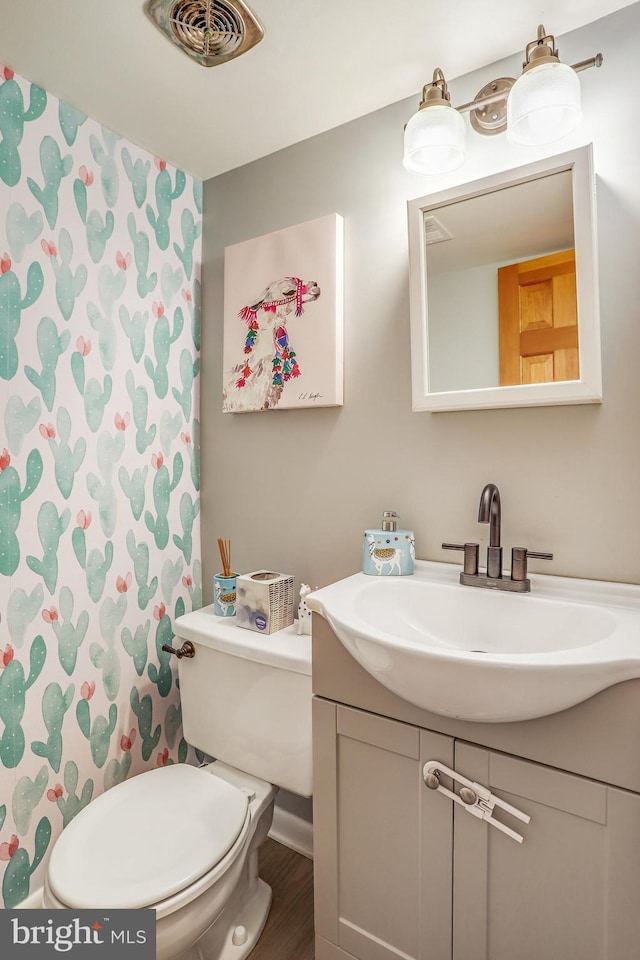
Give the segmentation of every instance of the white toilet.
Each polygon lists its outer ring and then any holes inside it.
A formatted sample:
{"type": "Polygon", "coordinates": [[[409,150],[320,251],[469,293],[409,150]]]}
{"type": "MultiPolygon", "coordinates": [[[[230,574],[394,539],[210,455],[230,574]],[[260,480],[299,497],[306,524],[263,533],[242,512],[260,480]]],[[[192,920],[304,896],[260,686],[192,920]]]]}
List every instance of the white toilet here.
{"type": "Polygon", "coordinates": [[[236,626],[232,619],[215,616],[210,606],[175,620],[176,645],[186,640],[193,644],[194,656],[178,661],[185,740],[217,760],[199,768],[181,763],[148,771],[117,785],[84,808],[65,829],[53,847],[45,880],[43,901],[46,908],[154,908],[157,914],[157,960],[240,960],[250,952],[264,927],[271,903],[271,890],[257,875],[258,849],[270,830],[275,795],[279,786],[306,797],[312,793],[311,710],[311,637],[297,634],[294,627],[266,636],[236,626]]]}

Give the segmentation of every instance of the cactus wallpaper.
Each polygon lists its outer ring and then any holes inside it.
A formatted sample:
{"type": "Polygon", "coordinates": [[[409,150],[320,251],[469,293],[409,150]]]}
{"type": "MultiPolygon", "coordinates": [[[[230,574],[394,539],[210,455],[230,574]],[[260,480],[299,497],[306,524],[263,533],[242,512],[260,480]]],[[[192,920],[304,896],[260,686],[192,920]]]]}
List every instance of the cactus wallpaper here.
{"type": "Polygon", "coordinates": [[[0,880],[3,906],[15,907],[42,884],[50,845],[74,816],[103,791],[148,767],[187,760],[174,662],[160,647],[173,639],[172,618],[202,604],[199,528],[198,401],[202,185],[0,66],[0,880]]]}

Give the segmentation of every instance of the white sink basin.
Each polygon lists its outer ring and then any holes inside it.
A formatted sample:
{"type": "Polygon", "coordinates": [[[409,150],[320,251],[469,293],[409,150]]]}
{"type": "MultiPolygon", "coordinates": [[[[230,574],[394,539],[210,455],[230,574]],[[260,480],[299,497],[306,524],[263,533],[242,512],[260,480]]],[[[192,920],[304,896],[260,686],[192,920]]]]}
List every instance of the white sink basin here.
{"type": "Polygon", "coordinates": [[[349,652],[379,682],[409,702],[440,715],[472,721],[505,722],[541,717],[564,710],[623,680],[640,677],[640,586],[531,574],[531,594],[517,594],[460,585],[460,566],[417,560],[413,577],[374,577],[358,574],[309,594],[306,604],[325,618],[349,652]]]}

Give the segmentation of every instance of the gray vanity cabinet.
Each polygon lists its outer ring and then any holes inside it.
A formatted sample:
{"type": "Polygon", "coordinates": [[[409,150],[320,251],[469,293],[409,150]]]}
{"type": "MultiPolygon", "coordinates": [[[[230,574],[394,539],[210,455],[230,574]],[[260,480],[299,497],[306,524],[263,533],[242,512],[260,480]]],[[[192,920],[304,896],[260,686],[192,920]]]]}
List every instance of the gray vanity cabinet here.
{"type": "MultiPolygon", "coordinates": [[[[640,908],[640,795],[458,741],[455,745],[455,770],[491,789],[495,794],[532,817],[528,825],[496,812],[498,818],[521,833],[524,839],[521,845],[469,815],[462,807],[455,805],[453,835],[453,958],[462,960],[634,960],[640,955],[638,912],[640,908]]],[[[436,792],[432,802],[450,802],[436,792]]]]}
{"type": "Polygon", "coordinates": [[[364,960],[381,960],[451,958],[452,804],[436,803],[422,781],[422,765],[435,755],[449,765],[453,763],[453,739],[318,699],[314,700],[314,729],[318,744],[314,782],[314,872],[316,903],[317,960],[351,956],[364,960]],[[335,954],[331,945],[341,948],[335,954]]]}
{"type": "MultiPolygon", "coordinates": [[[[640,794],[439,732],[327,699],[317,689],[314,701],[314,861],[316,897],[316,960],[586,960],[636,960],[640,955],[640,794]],[[497,809],[493,815],[525,838],[521,844],[472,815],[437,790],[426,788],[421,771],[428,760],[436,760],[471,780],[488,787],[497,796],[532,818],[528,825],[497,809]]],[[[451,790],[453,783],[442,775],[441,784],[451,790]]],[[[355,699],[366,697],[364,682],[355,699]]]]}

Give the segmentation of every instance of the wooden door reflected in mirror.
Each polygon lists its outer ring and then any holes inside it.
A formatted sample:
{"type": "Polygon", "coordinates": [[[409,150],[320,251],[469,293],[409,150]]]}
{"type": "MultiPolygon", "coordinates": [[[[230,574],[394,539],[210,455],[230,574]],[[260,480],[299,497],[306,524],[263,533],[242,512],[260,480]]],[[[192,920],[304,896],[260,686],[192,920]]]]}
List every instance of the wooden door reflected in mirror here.
{"type": "Polygon", "coordinates": [[[579,380],[579,364],[575,256],[575,251],[570,249],[542,257],[512,264],[498,269],[500,385],[530,384],[574,380],[579,380]]]}

